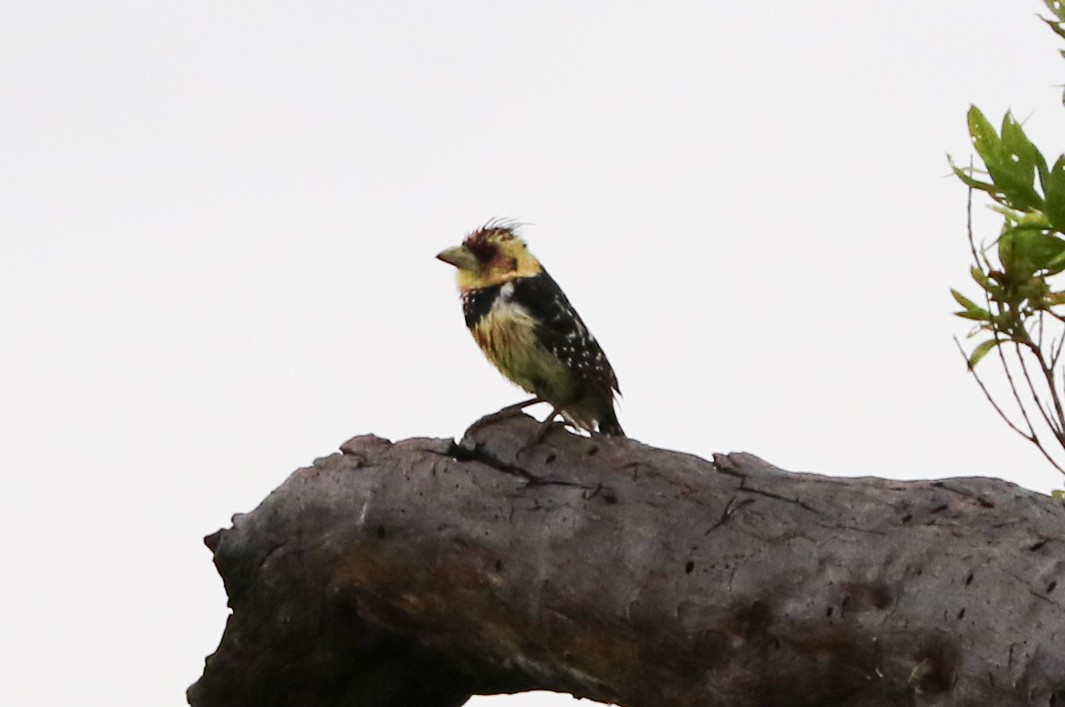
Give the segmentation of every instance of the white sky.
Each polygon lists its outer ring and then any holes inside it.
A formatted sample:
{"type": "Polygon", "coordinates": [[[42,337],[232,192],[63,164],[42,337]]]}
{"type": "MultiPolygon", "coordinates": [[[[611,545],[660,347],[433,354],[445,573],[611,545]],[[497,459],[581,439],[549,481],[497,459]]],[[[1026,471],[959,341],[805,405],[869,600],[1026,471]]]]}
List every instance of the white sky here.
{"type": "MultiPolygon", "coordinates": [[[[951,315],[950,285],[968,288],[964,190],[948,173],[944,152],[968,159],[965,109],[975,101],[996,122],[1010,105],[1051,159],[1064,147],[1061,44],[1034,16],[1042,4],[1012,0],[741,2],[139,2],[11,2],[0,5],[0,535],[5,562],[0,660],[6,675],[0,701],[10,705],[178,705],[220,637],[226,613],[224,592],[200,538],[255,505],[293,470],[357,434],[450,436],[521,395],[484,362],[464,328],[450,268],[432,257],[491,216],[529,221],[525,236],[604,344],[625,391],[620,421],[637,440],[700,454],[746,449],[788,469],[905,478],[987,474],[1045,491],[1064,482],[995,416],[968,375],[950,337],[968,329],[951,315]]],[[[479,707],[570,705],[568,697],[475,698],[479,707]]],[[[980,211],[981,233],[990,238],[998,223],[980,211]]]]}

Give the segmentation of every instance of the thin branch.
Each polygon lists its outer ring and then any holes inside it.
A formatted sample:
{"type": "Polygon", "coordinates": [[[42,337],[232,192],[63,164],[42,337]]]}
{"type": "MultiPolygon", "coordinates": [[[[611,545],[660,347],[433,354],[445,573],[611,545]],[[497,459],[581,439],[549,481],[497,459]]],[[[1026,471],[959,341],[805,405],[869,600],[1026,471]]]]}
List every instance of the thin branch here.
{"type": "MultiPolygon", "coordinates": [[[[1060,445],[1065,447],[1065,435],[1062,431],[1065,427],[1065,410],[1063,410],[1061,399],[1058,393],[1053,365],[1047,363],[1042,347],[1033,342],[1026,334],[1026,340],[1021,342],[1032,354],[1039,364],[1042,373],[1047,384],[1057,424],[1052,423],[1047,419],[1047,423],[1055,435],[1060,445]]],[[[1039,400],[1033,389],[1033,396],[1039,400]]],[[[1045,420],[1049,413],[1043,413],[1045,420]]]]}
{"type": "MultiPolygon", "coordinates": [[[[988,401],[999,415],[1010,428],[1025,439],[1034,443],[1036,438],[1034,432],[1026,433],[1017,425],[1012,421],[997,403],[973,367],[968,368],[988,401]]],[[[968,356],[957,337],[953,337],[955,343],[964,360],[968,363],[968,356]]],[[[1032,428],[1029,421],[1029,428],[1032,428]]]]}
{"type": "MultiPolygon", "coordinates": [[[[1030,395],[1045,423],[1050,429],[1060,444],[1062,437],[1052,418],[1048,408],[1037,391],[1024,359],[1022,345],[1014,341],[1014,349],[1024,378],[1027,384],[1030,395]]],[[[1035,439],[1034,444],[1040,444],[1042,443],[1035,439]]]]}
{"type": "Polygon", "coordinates": [[[1040,348],[1038,359],[1049,389],[1057,422],[1057,434],[1059,443],[1065,448],[1065,435],[1062,434],[1062,430],[1065,429],[1065,409],[1063,409],[1061,398],[1058,392],[1054,370],[1053,366],[1047,364],[1040,348]]]}
{"type": "MultiPolygon", "coordinates": [[[[1039,397],[1036,393],[1021,352],[1020,345],[1015,342],[1016,353],[1023,373],[1027,382],[1037,408],[1046,423],[1060,444],[1064,444],[1062,437],[1057,431],[1048,414],[1043,408],[1039,397]]],[[[1052,456],[1045,447],[1035,431],[1029,418],[1025,407],[1018,398],[1018,403],[1021,407],[1021,412],[1030,431],[1029,441],[1034,444],[1037,448],[1053,467],[1061,473],[1065,475],[1065,470],[1052,456]]],[[[1014,382],[1010,376],[1010,383],[1012,388],[1014,382]]],[[[1005,360],[1003,356],[1003,364],[1005,368],[1005,360]]],[[[1013,390],[1016,396],[1016,389],[1013,390]]]]}
{"type": "Polygon", "coordinates": [[[1053,352],[1050,365],[1055,368],[1062,352],[1063,345],[1065,345],[1065,334],[1056,340],[1056,344],[1052,342],[1052,346],[1053,352]]]}
{"type": "MultiPolygon", "coordinates": [[[[980,258],[975,245],[972,223],[972,206],[973,188],[969,187],[967,193],[967,229],[968,239],[972,256],[975,264],[979,269],[981,266],[980,258]]],[[[970,157],[970,169],[972,169],[972,160],[970,157]]]]}
{"type": "Polygon", "coordinates": [[[993,328],[992,332],[996,343],[995,349],[1000,361],[1012,395],[1029,430],[1030,440],[1037,445],[1039,444],[1035,429],[1030,419],[1009,365],[1002,348],[1002,344],[1005,342],[997,328],[993,328]]]}

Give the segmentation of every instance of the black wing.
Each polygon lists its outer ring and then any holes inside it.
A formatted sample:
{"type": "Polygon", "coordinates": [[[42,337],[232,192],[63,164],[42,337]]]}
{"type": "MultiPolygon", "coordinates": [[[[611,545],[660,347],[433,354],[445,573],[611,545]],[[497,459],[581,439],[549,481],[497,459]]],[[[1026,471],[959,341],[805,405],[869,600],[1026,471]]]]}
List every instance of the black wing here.
{"type": "Polygon", "coordinates": [[[538,335],[540,341],[552,354],[560,359],[584,382],[608,400],[612,399],[612,391],[620,393],[616,376],[600,345],[588,329],[559,286],[545,270],[535,276],[515,279],[511,300],[525,308],[539,322],[538,335]]]}

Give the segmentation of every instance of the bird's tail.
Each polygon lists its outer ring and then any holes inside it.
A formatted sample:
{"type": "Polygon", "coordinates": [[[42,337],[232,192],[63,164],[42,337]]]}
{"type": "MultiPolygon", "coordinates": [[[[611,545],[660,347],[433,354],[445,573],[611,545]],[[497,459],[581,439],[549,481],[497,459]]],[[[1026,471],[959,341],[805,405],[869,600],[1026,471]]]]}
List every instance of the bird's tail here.
{"type": "Polygon", "coordinates": [[[606,408],[603,415],[598,421],[598,432],[605,435],[626,437],[625,434],[617,419],[616,413],[612,404],[606,408]]]}

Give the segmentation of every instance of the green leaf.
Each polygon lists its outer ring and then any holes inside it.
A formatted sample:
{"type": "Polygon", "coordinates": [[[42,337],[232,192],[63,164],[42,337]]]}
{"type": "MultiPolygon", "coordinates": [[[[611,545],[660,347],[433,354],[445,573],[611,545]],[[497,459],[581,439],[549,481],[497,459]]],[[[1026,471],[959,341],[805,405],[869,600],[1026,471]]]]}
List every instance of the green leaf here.
{"type": "Polygon", "coordinates": [[[1009,153],[1018,157],[1017,163],[1032,194],[1038,200],[1041,208],[1042,200],[1032,185],[1032,177],[1033,171],[1039,177],[1041,185],[1048,175],[1048,170],[1046,160],[1038,149],[1027,137],[1023,130],[1022,126],[1013,119],[1012,114],[1008,112],[1004,118],[1002,136],[1003,147],[1009,153]]]}
{"type": "Polygon", "coordinates": [[[1034,186],[1034,179],[1037,169],[1037,164],[1042,163],[1042,171],[1046,171],[1045,161],[1028,139],[1009,111],[1003,117],[1001,138],[998,151],[990,161],[984,160],[989,172],[996,186],[1000,188],[1010,205],[1021,210],[1042,209],[1045,204],[1034,186]]]}
{"type": "MultiPolygon", "coordinates": [[[[1001,135],[1001,142],[1005,151],[1017,159],[1013,160],[1027,169],[1034,168],[1036,164],[1042,157],[1038,150],[1030,141],[1024,132],[1022,127],[1013,117],[1011,112],[1007,112],[1003,119],[1001,135]]],[[[1045,160],[1043,162],[1045,170],[1045,160]]]]}
{"type": "Polygon", "coordinates": [[[1065,241],[1061,238],[1042,231],[1030,230],[1025,230],[1022,239],[1027,249],[1027,254],[1036,265],[1039,270],[1049,270],[1065,256],[1065,241]]]}
{"type": "Polygon", "coordinates": [[[993,286],[991,280],[980,268],[973,266],[970,271],[972,277],[980,286],[986,290],[993,286]]]}
{"type": "Polygon", "coordinates": [[[1027,212],[1014,212],[1013,216],[1015,216],[1016,226],[1028,229],[1033,229],[1039,231],[1049,231],[1051,227],[1050,221],[1042,211],[1031,211],[1027,212]]]}
{"type": "Polygon", "coordinates": [[[989,339],[983,342],[976,347],[970,355],[968,361],[968,368],[972,371],[979,361],[997,345],[1004,340],[989,339]]]}
{"type": "MultiPolygon", "coordinates": [[[[1035,270],[1035,266],[1026,259],[1023,254],[1018,252],[1017,242],[1018,238],[1018,231],[1007,227],[1000,236],[998,243],[998,257],[1006,273],[1013,275],[1013,279],[1027,279],[1035,270]]],[[[1023,246],[1019,250],[1024,251],[1023,246]]]]}
{"type": "Polygon", "coordinates": [[[1051,491],[1052,497],[1065,500],[1065,489],[1055,489],[1051,491]]]}
{"type": "Polygon", "coordinates": [[[970,168],[959,168],[951,162],[951,167],[955,174],[962,182],[971,188],[986,192],[993,194],[997,191],[994,185],[990,183],[980,181],[971,176],[971,172],[970,168]]]}
{"type": "MultiPolygon", "coordinates": [[[[1012,208],[998,204],[988,206],[991,210],[1000,215],[1008,222],[1003,225],[1003,231],[1021,225],[1023,219],[1026,214],[1033,215],[1033,212],[1022,212],[1012,208]]],[[[1046,222],[1046,227],[1049,227],[1049,222],[1046,222]]],[[[1031,224],[1026,224],[1026,226],[1031,227],[1031,224]]]]}
{"type": "Polygon", "coordinates": [[[951,289],[950,291],[955,300],[964,308],[967,310],[975,310],[980,309],[975,303],[963,295],[955,289],[951,289]]]}
{"type": "Polygon", "coordinates": [[[959,317],[977,321],[990,321],[991,315],[988,311],[980,307],[956,290],[951,289],[951,293],[955,300],[964,308],[963,311],[953,313],[959,317]]]}
{"type": "Polygon", "coordinates": [[[975,105],[971,105],[967,118],[969,130],[974,147],[986,165],[990,161],[996,161],[1001,151],[1001,142],[993,127],[983,114],[975,105]]]}
{"type": "Polygon", "coordinates": [[[1065,154],[1056,160],[1044,184],[1044,191],[1046,195],[1046,214],[1054,228],[1060,231],[1065,231],[1065,154]]]}
{"type": "Polygon", "coordinates": [[[1057,255],[1050,258],[1045,269],[1047,275],[1055,275],[1065,271],[1065,251],[1063,251],[1057,255]]]}
{"type": "Polygon", "coordinates": [[[1065,239],[1047,233],[1042,229],[1022,226],[1006,229],[999,240],[998,250],[999,258],[1005,270],[1017,281],[1026,279],[1040,271],[1053,274],[1054,269],[1065,263],[1065,239]]]}
{"type": "Polygon", "coordinates": [[[1043,200],[1034,187],[1034,177],[1037,171],[1042,175],[1047,171],[1045,160],[1024,134],[1023,130],[1008,111],[1003,118],[1001,138],[977,106],[971,106],[967,116],[968,127],[974,147],[983,161],[992,182],[993,188],[974,179],[971,170],[963,176],[955,166],[955,173],[971,187],[987,191],[998,201],[1009,207],[1023,211],[1042,208],[1043,200]]]}
{"type": "Polygon", "coordinates": [[[981,192],[986,192],[991,195],[997,195],[998,191],[994,184],[987,182],[983,182],[970,176],[967,168],[961,168],[950,165],[958,179],[961,179],[964,184],[981,192]]]}
{"type": "Polygon", "coordinates": [[[1065,5],[1059,0],[1044,0],[1044,3],[1051,12],[1063,22],[1065,22],[1065,5]]]}
{"type": "Polygon", "coordinates": [[[965,310],[952,313],[957,317],[975,321],[990,322],[991,318],[991,314],[985,311],[983,313],[965,310]]]}
{"type": "Polygon", "coordinates": [[[1065,28],[1062,27],[1065,22],[1065,6],[1055,0],[1044,0],[1044,3],[1057,19],[1053,19],[1039,16],[1053,31],[1061,37],[1065,39],[1065,28]]]}

